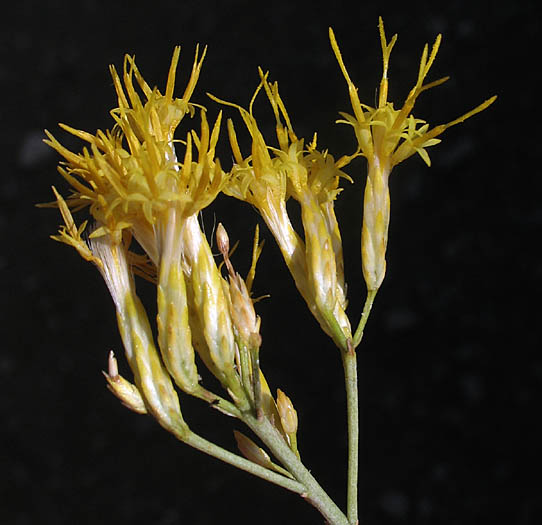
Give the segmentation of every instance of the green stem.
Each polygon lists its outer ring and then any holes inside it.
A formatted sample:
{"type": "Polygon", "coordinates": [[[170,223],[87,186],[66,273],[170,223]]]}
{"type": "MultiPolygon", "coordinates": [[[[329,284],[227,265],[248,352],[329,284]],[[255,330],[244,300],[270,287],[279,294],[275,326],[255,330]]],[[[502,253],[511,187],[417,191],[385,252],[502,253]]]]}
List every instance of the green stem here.
{"type": "Polygon", "coordinates": [[[239,418],[241,417],[241,412],[234,404],[227,400],[217,395],[198,385],[198,387],[195,391],[191,392],[191,395],[205,401],[211,405],[212,407],[221,412],[232,417],[239,418]]]}
{"type": "Polygon", "coordinates": [[[353,344],[354,350],[359,345],[363,337],[364,329],[371,311],[372,307],[376,294],[378,290],[369,290],[367,293],[367,297],[364,306],[361,318],[358,326],[355,332],[353,340],[353,344]]]}
{"type": "Polygon", "coordinates": [[[261,410],[262,400],[262,395],[260,377],[259,352],[259,346],[253,345],[250,350],[251,362],[251,372],[252,376],[251,378],[252,388],[254,395],[254,406],[256,414],[258,416],[261,410]]]}
{"type": "Polygon", "coordinates": [[[226,450],[215,444],[190,431],[181,431],[183,432],[175,433],[176,437],[185,443],[197,449],[222,461],[279,486],[296,493],[302,495],[306,492],[306,488],[302,483],[267,469],[246,459],[226,450]]]}
{"type": "Polygon", "coordinates": [[[279,431],[273,426],[266,417],[256,418],[249,414],[244,414],[243,420],[267,446],[273,454],[294,477],[299,482],[305,487],[305,491],[301,496],[319,510],[330,525],[348,525],[348,520],[344,514],[323,489],[309,471],[303,464],[299,458],[290,448],[279,431]]]}
{"type": "Polygon", "coordinates": [[[359,392],[357,372],[357,357],[355,349],[361,342],[366,324],[376,295],[377,290],[368,291],[361,318],[354,335],[353,341],[348,341],[346,351],[341,351],[345,381],[347,408],[348,457],[347,486],[347,516],[351,525],[357,525],[358,519],[359,450],[360,423],[359,410],[359,392]]]}
{"type": "Polygon", "coordinates": [[[254,397],[254,392],[252,388],[251,377],[251,368],[249,362],[249,351],[245,343],[239,344],[240,364],[240,368],[241,382],[245,390],[247,397],[253,405],[254,397]]]}
{"type": "Polygon", "coordinates": [[[358,481],[359,459],[359,407],[358,394],[357,371],[357,358],[355,350],[351,343],[347,352],[341,352],[343,364],[345,381],[347,408],[348,450],[347,489],[347,514],[350,525],[356,525],[358,522],[358,481]]]}

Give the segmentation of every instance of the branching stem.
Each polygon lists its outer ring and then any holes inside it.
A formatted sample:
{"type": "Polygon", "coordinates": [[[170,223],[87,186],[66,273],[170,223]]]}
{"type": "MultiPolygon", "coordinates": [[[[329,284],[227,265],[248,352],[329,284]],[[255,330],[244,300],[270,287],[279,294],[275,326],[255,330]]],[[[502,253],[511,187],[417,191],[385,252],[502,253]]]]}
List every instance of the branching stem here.
{"type": "Polygon", "coordinates": [[[281,434],[271,423],[267,418],[257,419],[248,414],[243,417],[243,421],[252,429],[267,446],[273,454],[294,477],[299,482],[305,487],[305,491],[301,496],[318,509],[329,524],[336,525],[348,525],[348,521],[346,517],[315,479],[310,472],[303,464],[295,452],[291,450],[281,434]]]}
{"type": "Polygon", "coordinates": [[[186,433],[175,434],[180,440],[196,449],[247,472],[298,494],[303,495],[306,491],[305,486],[301,483],[256,464],[213,443],[190,431],[186,433]]]}

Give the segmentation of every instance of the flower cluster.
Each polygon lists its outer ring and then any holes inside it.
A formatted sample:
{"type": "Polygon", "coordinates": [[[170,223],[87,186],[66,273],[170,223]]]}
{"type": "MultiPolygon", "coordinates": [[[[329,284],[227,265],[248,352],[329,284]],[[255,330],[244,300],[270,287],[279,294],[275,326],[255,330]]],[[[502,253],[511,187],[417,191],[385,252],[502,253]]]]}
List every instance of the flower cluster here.
{"type": "MultiPolygon", "coordinates": [[[[205,53],[199,59],[197,49],[190,79],[182,97],[174,98],[173,93],[180,48],[175,48],[164,94],[146,84],[132,57],[126,55],[122,80],[113,66],[111,72],[118,98],[118,107],[110,111],[116,123],[111,131],[99,131],[94,135],[64,125],[60,127],[90,144],[80,153],[72,153],[48,132],[48,143],[65,158],[58,171],[71,185],[72,193],[66,200],[54,189],[64,223],[55,239],[73,246],[82,257],[96,265],[106,282],[116,307],[118,323],[128,361],[134,376],[135,386],[120,376],[113,354],[109,360],[108,386],[127,406],[139,413],[150,412],[162,425],[180,437],[189,429],[182,416],[174,384],[186,393],[203,399],[232,417],[251,410],[269,416],[288,442],[292,441],[282,426],[276,403],[259,368],[260,320],[255,312],[250,290],[261,248],[256,234],[250,271],[246,282],[234,269],[229,257],[229,239],[222,224],[217,228],[217,241],[230,278],[224,278],[199,223],[198,214],[212,202],[232,177],[223,171],[215,153],[221,122],[221,113],[210,128],[204,108],[200,108],[200,132],[190,128],[182,142],[174,138],[175,130],[186,115],[193,116],[197,109],[190,99],[198,78],[205,53]],[[156,284],[157,302],[157,350],[147,314],[136,292],[134,274],[143,276],[156,284]],[[230,400],[218,396],[202,386],[198,372],[196,354],[229,394],[230,400]],[[88,206],[95,222],[85,235],[86,222],[77,228],[71,212],[88,206]],[[185,149],[182,161],[177,158],[178,143],[185,149]],[[139,253],[131,247],[134,238],[145,253],[139,253]]],[[[289,423],[288,433],[295,433],[289,423]]]]}
{"type": "Polygon", "coordinates": [[[441,141],[437,138],[447,129],[486,109],[497,97],[493,97],[449,123],[433,127],[411,114],[419,94],[448,80],[425,82],[442,41],[439,35],[431,48],[424,46],[417,79],[400,110],[388,101],[388,64],[397,36],[388,41],[381,18],[378,23],[384,65],[376,108],[362,103],[345,65],[332,29],[329,33],[331,45],[348,86],[353,114],[342,113],[339,122],[352,126],[358,144],[354,153],[336,159],[326,150],[318,149],[316,133],[310,142],[297,136],[276,83],[260,68],[260,81],[247,108],[209,95],[219,105],[235,108],[251,137],[250,151],[244,155],[231,118],[226,125],[234,161],[231,170],[225,171],[216,155],[222,121],[222,112],[209,124],[206,108],[191,102],[206,52],[196,51],[190,77],[181,98],[174,95],[180,48],[175,48],[164,92],[148,86],[131,55],[125,57],[122,75],[110,66],[119,105],[111,111],[114,128],[93,134],[60,124],[63,129],[87,143],[80,153],[71,152],[48,131],[46,142],[64,158],[58,169],[72,190],[66,199],[53,187],[63,223],[54,239],[69,245],[98,268],[112,296],[126,356],[133,375],[133,383],[120,376],[115,356],[111,352],[106,380],[109,388],[126,406],[138,413],[148,413],[175,436],[196,448],[300,494],[319,509],[331,524],[357,524],[357,470],[358,416],[356,354],[373,301],[385,275],[390,208],[388,180],[393,167],[416,153],[430,166],[427,148],[441,141]],[[251,290],[262,247],[256,227],[250,269],[245,279],[236,271],[231,259],[229,236],[220,223],[215,236],[223,264],[218,263],[199,221],[199,214],[222,193],[252,205],[260,214],[277,243],[296,286],[318,324],[339,348],[345,372],[349,435],[348,516],[344,515],[301,462],[297,443],[298,415],[291,400],[281,389],[273,396],[260,366],[260,319],[255,310],[251,290]],[[364,196],[361,238],[362,269],[368,292],[361,319],[354,332],[348,316],[342,240],[334,207],[342,179],[353,180],[342,170],[357,156],[366,157],[368,170],[364,196]],[[235,430],[237,445],[246,460],[194,434],[182,416],[178,391],[207,401],[213,407],[246,423],[281,463],[275,464],[267,452],[245,435],[235,430]],[[264,136],[253,109],[255,99],[263,91],[275,118],[276,140],[272,145],[264,136]],[[145,278],[156,285],[156,343],[148,316],[136,290],[136,276],[145,278]],[[203,364],[228,394],[219,395],[206,387],[197,370],[203,364]],[[297,232],[286,205],[289,198],[299,206],[302,226],[297,232]],[[76,225],[72,213],[87,207],[93,222],[76,225]],[[199,112],[199,125],[197,130],[190,121],[199,112]],[[181,125],[186,130],[180,138],[175,135],[181,125]]]}
{"type": "Polygon", "coordinates": [[[334,201],[340,192],[339,183],[340,177],[350,179],[340,168],[345,164],[344,158],[337,161],[326,151],[317,150],[316,135],[309,145],[296,136],[284,104],[279,94],[277,82],[269,83],[268,74],[259,69],[260,82],[247,110],[238,105],[212,97],[216,102],[235,107],[239,112],[252,140],[251,154],[244,157],[241,153],[233,123],[228,121],[229,138],[235,161],[230,177],[223,189],[224,193],[251,204],[258,210],[272,233],[281,250],[283,257],[299,291],[324,332],[331,336],[340,348],[346,348],[346,341],[351,338],[351,327],[345,312],[346,306],[346,296],[341,235],[334,209],[334,201]],[[262,88],[265,92],[275,116],[278,147],[269,146],[262,135],[252,109],[255,98],[262,88]],[[291,197],[300,205],[304,241],[293,226],[286,207],[286,202],[291,197]]]}

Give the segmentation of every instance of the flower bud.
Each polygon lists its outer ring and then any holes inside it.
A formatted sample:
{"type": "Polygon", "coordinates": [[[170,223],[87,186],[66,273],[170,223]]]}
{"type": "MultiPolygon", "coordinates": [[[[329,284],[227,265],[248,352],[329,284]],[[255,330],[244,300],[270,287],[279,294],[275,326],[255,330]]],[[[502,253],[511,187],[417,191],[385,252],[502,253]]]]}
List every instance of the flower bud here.
{"type": "Polygon", "coordinates": [[[277,388],[277,406],[283,428],[287,435],[296,434],[298,426],[298,420],[297,413],[293,406],[293,404],[289,397],[281,390],[277,388]]]}
{"type": "Polygon", "coordinates": [[[119,398],[124,406],[137,413],[142,414],[146,414],[147,412],[142,396],[137,387],[118,374],[118,370],[117,361],[112,350],[109,355],[108,364],[108,373],[104,372],[103,373],[108,383],[108,388],[115,396],[119,398]]]}
{"type": "MultiPolygon", "coordinates": [[[[253,302],[246,284],[240,274],[235,271],[229,257],[229,240],[227,232],[221,223],[217,227],[216,237],[219,249],[223,256],[229,275],[229,284],[226,295],[229,303],[231,319],[242,344],[252,346],[250,342],[252,334],[259,334],[259,329],[260,321],[254,310],[253,302]]],[[[261,343],[254,346],[259,347],[261,343]]]]}
{"type": "Polygon", "coordinates": [[[267,468],[273,468],[273,465],[269,456],[265,451],[245,435],[238,431],[234,430],[234,436],[236,440],[239,451],[249,460],[257,464],[267,468]]]}
{"type": "Polygon", "coordinates": [[[222,255],[228,256],[230,247],[229,242],[229,238],[227,233],[222,223],[219,223],[217,227],[216,233],[216,237],[218,248],[222,255]]]}

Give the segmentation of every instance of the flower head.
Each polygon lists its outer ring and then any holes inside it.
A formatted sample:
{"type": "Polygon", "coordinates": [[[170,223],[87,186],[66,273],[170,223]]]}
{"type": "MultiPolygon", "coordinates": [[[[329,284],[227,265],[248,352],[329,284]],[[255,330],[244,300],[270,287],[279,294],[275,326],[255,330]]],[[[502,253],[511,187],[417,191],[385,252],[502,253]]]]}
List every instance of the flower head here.
{"type": "Polygon", "coordinates": [[[358,97],[357,90],[348,73],[332,29],[329,29],[330,42],[348,86],[350,98],[354,115],[341,113],[344,119],[337,122],[353,125],[358,142],[359,153],[370,160],[377,156],[381,163],[391,168],[417,152],[429,166],[430,160],[425,148],[441,142],[435,138],[449,128],[484,110],[496,100],[496,95],[490,98],[472,110],[450,122],[430,128],[430,125],[423,120],[415,117],[412,113],[416,100],[422,92],[442,84],[450,78],[444,77],[428,83],[424,83],[437,55],[442,37],[438,34],[430,53],[427,43],[424,47],[415,84],[409,93],[401,109],[395,109],[393,103],[388,101],[388,70],[390,54],[397,40],[397,34],[388,42],[385,33],[383,19],[379,17],[379,29],[383,60],[383,71],[378,94],[378,105],[374,107],[361,103],[358,97]]]}
{"type": "Polygon", "coordinates": [[[174,134],[184,115],[195,113],[195,107],[190,101],[202,64],[197,52],[188,84],[182,98],[174,98],[173,94],[179,50],[175,48],[164,94],[146,84],[132,57],[126,56],[122,78],[112,66],[111,72],[118,99],[118,107],[111,112],[116,124],[111,131],[98,131],[95,135],[66,126],[61,127],[88,143],[81,153],[74,153],[63,146],[49,133],[47,142],[66,159],[58,169],[71,186],[73,192],[66,200],[53,188],[64,222],[54,238],[75,248],[83,258],[95,264],[106,282],[117,309],[118,323],[129,362],[135,377],[135,386],[113,374],[107,376],[110,388],[125,403],[141,412],[138,392],[147,410],[165,425],[179,427],[181,418],[171,381],[186,393],[205,399],[229,414],[235,414],[236,407],[201,387],[195,359],[195,351],[228,391],[236,404],[246,407],[248,401],[236,369],[236,342],[223,280],[207,240],[198,222],[198,213],[216,198],[227,178],[215,156],[221,121],[220,113],[211,129],[208,123],[205,109],[200,107],[201,119],[200,132],[188,129],[184,140],[175,139],[174,134]],[[157,335],[159,351],[155,348],[152,334],[145,311],[136,294],[133,274],[139,274],[153,281],[157,288],[157,335]],[[85,237],[86,221],[77,227],[71,213],[87,206],[94,220],[91,230],[85,237]],[[136,254],[129,248],[134,237],[146,254],[136,254]],[[175,145],[185,148],[181,161],[177,160],[175,145]],[[179,413],[176,417],[165,413],[171,409],[179,413]]]}
{"type": "Polygon", "coordinates": [[[426,164],[430,166],[430,160],[426,148],[438,144],[441,140],[436,138],[449,128],[484,110],[494,102],[496,97],[492,97],[470,111],[448,123],[432,127],[425,121],[415,117],[412,113],[416,100],[421,93],[446,81],[450,77],[444,77],[431,82],[425,83],[426,78],[435,59],[441,42],[441,35],[438,35],[430,51],[427,43],[424,47],[415,84],[400,109],[395,109],[394,104],[388,101],[388,70],[390,54],[397,40],[397,34],[388,42],[384,29],[383,19],[379,17],[379,29],[383,60],[383,71],[378,94],[378,105],[374,107],[361,103],[358,96],[357,89],[349,76],[332,29],[329,30],[331,45],[348,86],[350,99],[354,114],[340,113],[343,119],[336,121],[353,126],[358,145],[357,151],[350,157],[363,156],[368,160],[368,173],[364,201],[364,218],[362,230],[362,251],[363,273],[369,291],[376,291],[380,286],[385,275],[386,265],[385,256],[390,216],[390,205],[388,179],[393,167],[414,154],[419,154],[426,164]]]}
{"type": "Polygon", "coordinates": [[[277,241],[287,265],[301,294],[322,328],[342,346],[350,334],[350,326],[345,313],[346,303],[341,240],[333,204],[340,191],[339,182],[340,177],[350,178],[339,169],[344,165],[343,161],[337,161],[326,151],[318,151],[316,143],[316,134],[308,146],[296,135],[284,104],[279,94],[277,82],[269,83],[268,74],[259,69],[260,81],[247,110],[238,105],[211,97],[222,104],[232,106],[238,110],[252,138],[251,155],[243,158],[232,121],[227,124],[235,163],[223,192],[249,203],[258,209],[277,241]],[[278,147],[268,146],[253,114],[253,106],[256,96],[263,89],[270,103],[275,117],[278,147]],[[301,209],[304,239],[295,231],[287,211],[286,202],[291,197],[297,201],[301,209]]]}
{"type": "Polygon", "coordinates": [[[133,57],[125,56],[123,83],[113,66],[111,70],[119,104],[111,113],[117,123],[112,131],[98,131],[95,135],[61,124],[62,128],[88,143],[81,153],[73,153],[63,146],[47,131],[48,138],[46,142],[60,153],[67,161],[58,170],[72,187],[72,194],[67,200],[68,206],[74,210],[89,206],[91,214],[102,226],[92,234],[96,237],[109,231],[118,237],[120,230],[129,228],[156,263],[158,255],[153,229],[172,206],[185,216],[195,214],[213,201],[225,181],[225,175],[214,155],[220,129],[221,115],[210,130],[205,110],[201,108],[201,131],[199,135],[193,130],[188,131],[185,141],[181,141],[185,150],[182,162],[177,161],[173,133],[185,114],[194,114],[195,108],[189,101],[198,78],[204,55],[199,60],[197,51],[189,81],[182,98],[172,98],[180,48],[175,48],[164,95],[155,87],[152,91],[136,67],[133,57]],[[134,76],[143,96],[143,102],[134,85],[134,76]],[[197,155],[192,151],[195,144],[197,155]]]}

